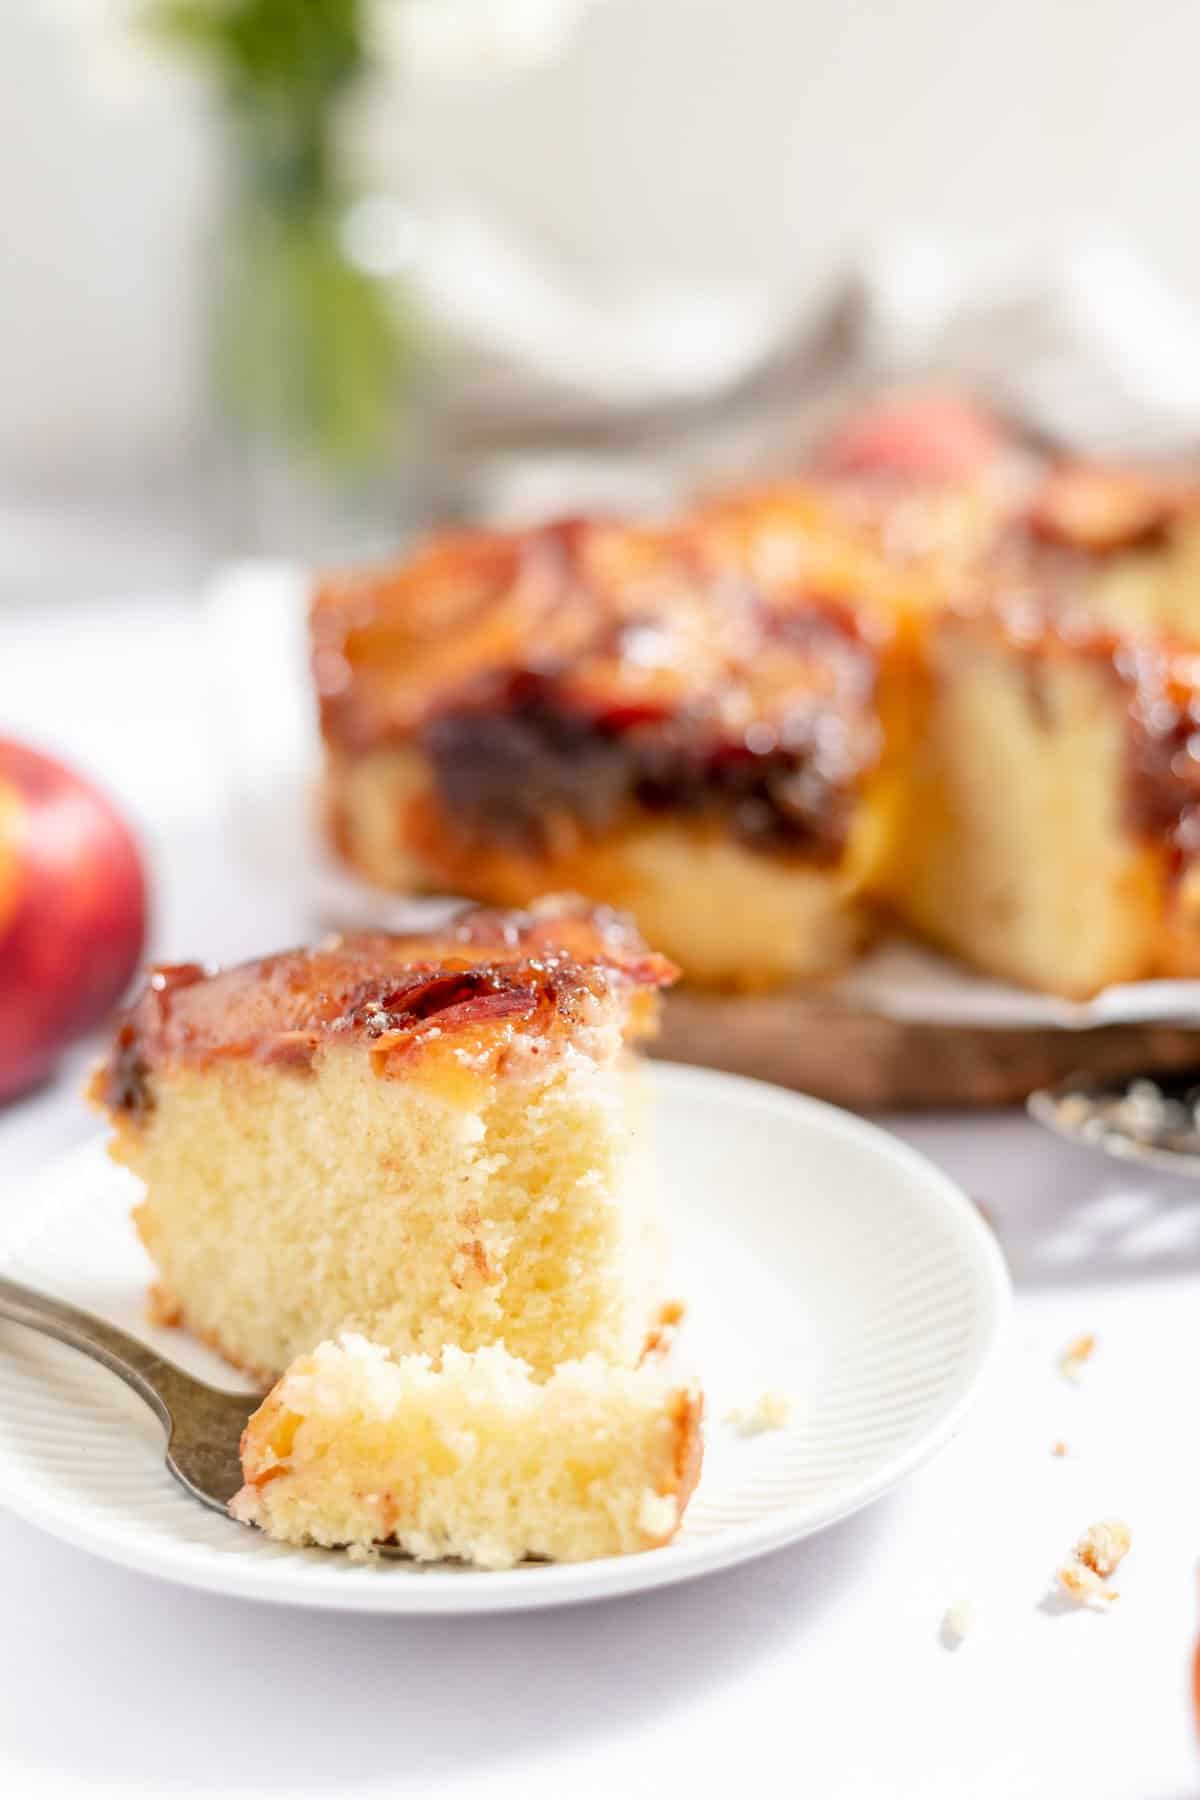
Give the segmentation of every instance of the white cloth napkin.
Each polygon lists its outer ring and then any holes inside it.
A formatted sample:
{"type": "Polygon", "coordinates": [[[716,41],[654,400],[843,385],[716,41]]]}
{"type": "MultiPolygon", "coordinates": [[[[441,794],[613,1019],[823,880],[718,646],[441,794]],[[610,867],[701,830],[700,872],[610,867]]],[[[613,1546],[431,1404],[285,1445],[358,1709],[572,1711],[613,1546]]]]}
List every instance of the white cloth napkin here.
{"type": "Polygon", "coordinates": [[[445,217],[425,233],[410,272],[418,299],[445,346],[437,413],[425,451],[437,457],[466,511],[493,519],[520,520],[588,505],[658,510],[700,485],[788,464],[853,397],[908,380],[967,385],[1052,442],[1119,456],[1166,456],[1200,450],[1200,318],[1126,246],[1090,232],[1057,247],[1019,238],[953,246],[914,236],[886,243],[812,301],[749,287],[696,292],[636,289],[599,299],[576,289],[476,218],[445,217]]]}

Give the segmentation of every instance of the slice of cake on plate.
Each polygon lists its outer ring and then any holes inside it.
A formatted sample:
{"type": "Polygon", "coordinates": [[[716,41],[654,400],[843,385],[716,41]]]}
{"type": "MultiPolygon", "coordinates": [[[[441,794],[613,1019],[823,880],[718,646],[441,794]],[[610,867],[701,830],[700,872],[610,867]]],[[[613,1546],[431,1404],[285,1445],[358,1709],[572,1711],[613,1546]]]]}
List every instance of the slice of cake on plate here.
{"type": "Polygon", "coordinates": [[[231,1505],[234,1516],[285,1542],[365,1549],[386,1542],[421,1560],[454,1558],[488,1568],[506,1568],[526,1558],[575,1561],[654,1548],[674,1536],[700,1471],[700,1401],[699,1392],[654,1355],[635,1368],[617,1368],[595,1355],[562,1364],[543,1381],[501,1347],[445,1351],[436,1367],[425,1356],[395,1356],[361,1337],[348,1334],[297,1360],[250,1420],[241,1445],[246,1484],[231,1505]]]}
{"type": "Polygon", "coordinates": [[[658,991],[674,973],[618,915],[553,901],[523,913],[464,911],[435,936],[359,934],[210,975],[196,965],[157,969],[123,1020],[91,1091],[116,1128],[111,1153],[145,1183],[135,1223],[160,1276],[160,1304],[234,1363],[268,1382],[322,1340],[351,1329],[400,1354],[503,1344],[542,1377],[564,1360],[597,1354],[620,1366],[636,1364],[663,1308],[662,1249],[651,1188],[635,1043],[654,1026],[658,991]]]}

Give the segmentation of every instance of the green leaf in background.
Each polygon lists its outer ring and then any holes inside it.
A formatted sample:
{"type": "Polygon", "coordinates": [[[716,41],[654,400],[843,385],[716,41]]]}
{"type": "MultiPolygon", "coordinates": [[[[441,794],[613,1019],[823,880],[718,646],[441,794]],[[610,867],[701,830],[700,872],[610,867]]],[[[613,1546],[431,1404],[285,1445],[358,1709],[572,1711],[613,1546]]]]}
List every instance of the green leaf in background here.
{"type": "Polygon", "coordinates": [[[339,241],[337,212],[321,207],[275,209],[252,204],[243,207],[235,226],[217,318],[218,378],[226,405],[241,429],[254,436],[278,436],[339,471],[367,465],[386,450],[399,402],[398,379],[406,360],[404,326],[378,281],[346,261],[339,241]]]}
{"type": "Polygon", "coordinates": [[[236,101],[264,95],[272,89],[312,101],[332,95],[363,72],[367,61],[362,0],[148,0],[144,13],[147,28],[165,42],[205,60],[231,99],[236,101]]]}
{"type": "Polygon", "coordinates": [[[151,33],[207,69],[225,106],[233,190],[227,240],[218,285],[216,374],[221,398],[232,421],[249,437],[288,445],[338,474],[368,467],[387,455],[400,401],[400,383],[414,345],[414,332],[391,289],[347,258],[339,229],[352,188],[341,162],[336,131],[338,111],[369,64],[364,0],[148,0],[143,17],[151,33]]]}

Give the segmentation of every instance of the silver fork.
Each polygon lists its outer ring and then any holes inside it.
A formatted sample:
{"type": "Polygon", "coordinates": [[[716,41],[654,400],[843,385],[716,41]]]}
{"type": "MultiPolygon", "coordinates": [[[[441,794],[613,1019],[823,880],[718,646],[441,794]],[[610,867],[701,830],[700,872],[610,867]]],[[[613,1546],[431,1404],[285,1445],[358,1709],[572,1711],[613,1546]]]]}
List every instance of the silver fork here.
{"type": "Polygon", "coordinates": [[[184,1372],[137,1339],[97,1317],[0,1276],[0,1317],[50,1336],[91,1357],[124,1380],[155,1412],[167,1431],[166,1467],[185,1489],[204,1504],[223,1513],[242,1483],[239,1449],[241,1433],[251,1413],[261,1404],[261,1396],[218,1390],[184,1372]]]}

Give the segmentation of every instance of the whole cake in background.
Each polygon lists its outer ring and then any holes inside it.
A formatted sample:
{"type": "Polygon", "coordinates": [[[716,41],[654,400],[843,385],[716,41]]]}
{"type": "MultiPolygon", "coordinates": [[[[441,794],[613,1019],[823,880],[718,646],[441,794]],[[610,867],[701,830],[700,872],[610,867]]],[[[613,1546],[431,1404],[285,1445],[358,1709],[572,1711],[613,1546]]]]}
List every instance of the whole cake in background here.
{"type": "Polygon", "coordinates": [[[899,923],[991,974],[1072,998],[1117,981],[1200,971],[1200,573],[1200,484],[1184,472],[1118,469],[1051,459],[983,417],[943,455],[911,454],[919,433],[901,409],[847,423],[809,470],[781,482],[705,500],[683,518],[657,526],[574,520],[524,532],[460,531],[436,537],[404,564],[325,579],[312,606],[313,659],[327,753],[326,812],[338,852],[373,883],[399,892],[454,892],[507,906],[565,886],[632,910],[645,932],[699,984],[749,989],[836,971],[871,937],[899,923]]]}

